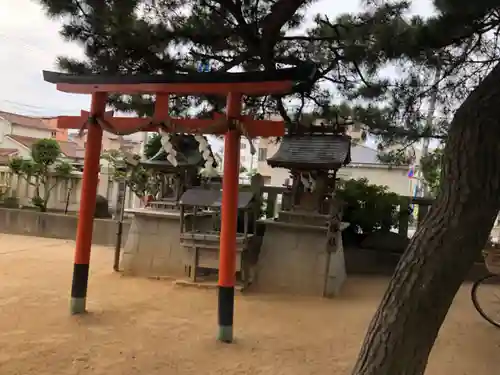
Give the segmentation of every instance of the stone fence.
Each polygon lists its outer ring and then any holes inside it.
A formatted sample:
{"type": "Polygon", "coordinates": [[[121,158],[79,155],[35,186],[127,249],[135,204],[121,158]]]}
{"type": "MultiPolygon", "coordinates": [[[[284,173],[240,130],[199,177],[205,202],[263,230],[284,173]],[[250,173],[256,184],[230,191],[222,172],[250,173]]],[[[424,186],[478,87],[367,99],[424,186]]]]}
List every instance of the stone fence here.
{"type": "MultiPolygon", "coordinates": [[[[57,184],[51,193],[48,205],[48,209],[62,212],[66,211],[75,212],[79,210],[79,201],[81,193],[81,188],[82,172],[74,171],[70,179],[62,179],[52,178],[51,185],[57,184]]],[[[0,193],[2,193],[7,197],[18,197],[20,206],[31,206],[31,199],[34,194],[34,186],[30,185],[24,178],[20,178],[11,172],[8,166],[0,166],[0,193]]],[[[111,178],[111,174],[107,168],[102,168],[99,176],[98,193],[107,199],[111,208],[114,209],[117,203],[118,191],[118,183],[111,178]]],[[[125,199],[125,208],[133,208],[139,205],[138,199],[131,190],[127,190],[127,195],[125,199]]]]}
{"type": "MultiPolygon", "coordinates": [[[[76,239],[77,216],[52,213],[43,213],[33,210],[0,208],[0,233],[35,236],[71,240],[76,239]]],[[[355,249],[346,249],[345,254],[348,274],[391,275],[401,255],[387,252],[380,252],[371,250],[355,249]]],[[[110,219],[94,219],[93,238],[93,244],[98,245],[114,247],[117,239],[117,222],[110,219]]],[[[468,278],[473,280],[486,273],[483,263],[478,263],[473,268],[468,278]]],[[[126,242],[131,223],[126,220],[123,224],[122,245],[126,242]]]]}
{"type": "MultiPolygon", "coordinates": [[[[62,239],[75,240],[76,236],[77,224],[78,219],[76,215],[69,215],[50,213],[42,213],[34,210],[22,209],[14,209],[0,208],[0,233],[24,235],[44,237],[62,239]]],[[[116,242],[117,222],[109,219],[94,219],[93,236],[93,245],[114,246],[116,242]]],[[[130,222],[123,222],[123,237],[122,244],[126,240],[130,226],[130,222]]]]}

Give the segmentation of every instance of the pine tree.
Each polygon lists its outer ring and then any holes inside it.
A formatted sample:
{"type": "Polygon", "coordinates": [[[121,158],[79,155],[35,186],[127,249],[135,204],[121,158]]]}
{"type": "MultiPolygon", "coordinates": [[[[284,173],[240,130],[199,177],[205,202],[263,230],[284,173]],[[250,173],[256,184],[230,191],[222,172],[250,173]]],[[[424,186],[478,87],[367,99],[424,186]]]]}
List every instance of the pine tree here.
{"type": "MultiPolygon", "coordinates": [[[[387,144],[398,142],[406,145],[427,136],[445,141],[441,170],[441,184],[434,204],[403,256],[369,328],[353,375],[422,375],[440,327],[459,287],[487,239],[500,205],[498,193],[500,186],[499,130],[500,106],[498,53],[499,2],[491,0],[434,0],[438,15],[429,19],[408,16],[410,1],[388,1],[366,0],[363,12],[339,16],[333,21],[324,16],[316,17],[314,27],[301,36],[293,36],[296,28],[302,24],[309,1],[287,0],[223,0],[187,1],[165,0],[39,0],[51,16],[65,16],[62,36],[85,45],[86,61],[59,58],[60,68],[70,72],[148,73],[193,72],[200,61],[208,61],[214,70],[247,69],[270,69],[314,61],[319,67],[313,90],[305,95],[253,99],[247,103],[253,114],[260,116],[277,111],[289,122],[297,121],[311,104],[319,115],[350,115],[368,126],[371,132],[387,144]],[[438,93],[438,123],[430,129],[425,120],[429,94],[436,88],[432,78],[437,70],[442,71],[438,93]],[[384,75],[383,69],[393,63],[401,73],[394,77],[384,75]],[[288,109],[291,98],[299,105],[293,111],[288,109]],[[337,98],[343,98],[349,105],[340,107],[337,98]]],[[[154,97],[113,97],[116,108],[150,114],[154,97]]],[[[224,107],[219,98],[173,98],[173,106],[180,115],[190,106],[204,104],[204,112],[224,107]]]]}

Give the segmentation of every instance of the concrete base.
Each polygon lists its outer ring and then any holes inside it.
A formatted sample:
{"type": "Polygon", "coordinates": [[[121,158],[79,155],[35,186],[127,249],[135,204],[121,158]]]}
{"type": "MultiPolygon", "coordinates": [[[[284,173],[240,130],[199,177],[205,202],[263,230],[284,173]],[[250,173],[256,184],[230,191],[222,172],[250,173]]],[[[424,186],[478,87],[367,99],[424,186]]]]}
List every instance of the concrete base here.
{"type": "MultiPolygon", "coordinates": [[[[180,212],[145,209],[125,210],[134,216],[122,254],[120,267],[125,275],[153,277],[161,277],[170,276],[175,278],[184,276],[186,260],[185,250],[180,245],[180,212]]],[[[206,225],[211,224],[210,218],[196,217],[196,229],[203,230],[206,225]]],[[[187,230],[190,230],[193,224],[192,215],[187,214],[185,217],[187,230]]]]}
{"type": "Polygon", "coordinates": [[[250,288],[255,291],[329,297],[338,295],[346,278],[346,274],[341,234],[339,231],[337,241],[338,247],[336,251],[329,254],[326,251],[326,227],[287,223],[265,220],[266,229],[256,269],[255,281],[250,288]]]}
{"type": "Polygon", "coordinates": [[[73,315],[86,313],[86,298],[71,298],[70,307],[70,313],[73,315]]]}

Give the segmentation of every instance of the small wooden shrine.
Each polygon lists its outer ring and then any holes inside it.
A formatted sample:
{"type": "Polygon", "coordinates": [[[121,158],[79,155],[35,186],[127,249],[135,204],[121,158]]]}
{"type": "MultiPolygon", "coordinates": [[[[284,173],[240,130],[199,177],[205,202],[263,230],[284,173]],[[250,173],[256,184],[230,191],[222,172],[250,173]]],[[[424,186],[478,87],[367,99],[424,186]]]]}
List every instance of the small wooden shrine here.
{"type": "Polygon", "coordinates": [[[199,175],[205,170],[212,169],[211,176],[214,176],[215,169],[217,165],[210,146],[205,137],[191,134],[177,134],[169,137],[161,136],[162,144],[159,151],[154,156],[147,160],[140,161],[140,164],[145,168],[153,171],[153,175],[158,184],[157,194],[153,197],[153,201],[149,202],[148,206],[160,209],[178,209],[180,198],[185,191],[193,187],[200,186],[202,176],[199,175]],[[199,140],[200,136],[203,140],[199,140]]]}
{"type": "Polygon", "coordinates": [[[345,277],[345,269],[341,237],[341,232],[349,224],[341,222],[341,206],[335,197],[336,171],[350,162],[351,137],[345,135],[344,128],[337,126],[312,127],[294,129],[284,136],[277,153],[268,159],[268,164],[272,167],[289,169],[293,182],[284,196],[287,207],[279,213],[275,220],[265,220],[266,230],[257,266],[259,288],[271,291],[288,291],[294,293],[329,296],[338,294],[345,277]]]}
{"type": "MultiPolygon", "coordinates": [[[[181,207],[180,242],[185,251],[185,269],[192,282],[196,282],[198,276],[202,276],[205,280],[210,281],[211,277],[216,276],[219,270],[219,246],[220,240],[222,191],[213,189],[193,188],[186,191],[182,196],[180,200],[181,207]]],[[[250,215],[253,210],[254,196],[253,192],[240,191],[238,195],[238,211],[243,217],[244,224],[241,228],[237,228],[236,243],[235,269],[238,281],[245,287],[250,283],[250,267],[249,260],[254,258],[249,253],[256,250],[256,239],[253,233],[249,233],[249,221],[250,215]]]]}

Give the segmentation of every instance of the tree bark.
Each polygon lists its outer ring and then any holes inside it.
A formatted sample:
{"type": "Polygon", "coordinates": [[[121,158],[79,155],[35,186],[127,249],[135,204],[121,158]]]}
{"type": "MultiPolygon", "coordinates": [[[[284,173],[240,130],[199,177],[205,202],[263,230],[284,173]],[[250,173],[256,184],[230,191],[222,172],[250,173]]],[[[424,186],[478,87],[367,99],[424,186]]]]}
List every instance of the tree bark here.
{"type": "Polygon", "coordinates": [[[455,295],[487,240],[500,206],[500,65],[497,65],[469,96],[457,111],[451,124],[444,155],[440,191],[434,204],[405,251],[379,307],[369,327],[352,375],[424,375],[430,352],[455,295]]]}

